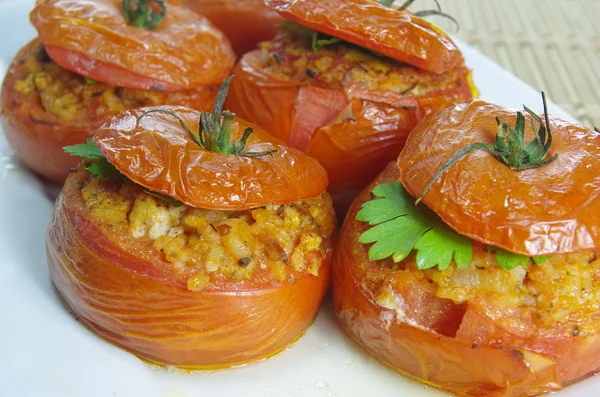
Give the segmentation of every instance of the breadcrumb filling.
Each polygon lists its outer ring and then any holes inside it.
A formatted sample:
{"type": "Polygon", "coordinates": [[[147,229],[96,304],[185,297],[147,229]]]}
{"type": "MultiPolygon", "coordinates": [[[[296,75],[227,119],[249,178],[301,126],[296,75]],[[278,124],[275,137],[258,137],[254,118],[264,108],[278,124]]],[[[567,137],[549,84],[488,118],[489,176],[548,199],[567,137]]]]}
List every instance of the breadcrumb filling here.
{"type": "Polygon", "coordinates": [[[406,95],[424,95],[444,90],[451,90],[467,82],[468,69],[460,66],[444,74],[438,75],[389,59],[348,43],[340,43],[325,47],[317,51],[313,51],[309,40],[285,31],[280,31],[272,41],[260,43],[262,70],[281,79],[294,80],[314,86],[335,89],[346,89],[355,88],[386,91],[406,95]]]}
{"type": "Polygon", "coordinates": [[[382,265],[400,272],[406,272],[417,274],[434,285],[435,295],[440,298],[448,299],[457,304],[476,301],[484,303],[494,307],[507,318],[541,328],[567,327],[577,333],[586,328],[593,328],[596,321],[594,317],[600,308],[600,252],[583,252],[552,255],[542,264],[531,263],[526,266],[518,266],[510,270],[503,269],[496,263],[494,255],[474,242],[474,256],[469,268],[459,268],[453,263],[446,269],[441,272],[438,268],[423,270],[419,270],[413,255],[400,264],[394,264],[391,260],[381,261],[382,265]]]}
{"type": "MultiPolygon", "coordinates": [[[[71,121],[83,119],[95,119],[107,115],[111,115],[133,107],[154,106],[169,103],[181,103],[189,93],[183,92],[172,92],[118,87],[94,81],[72,72],[59,66],[49,58],[40,42],[36,50],[31,53],[28,57],[22,60],[23,78],[15,82],[14,88],[16,92],[25,95],[31,95],[42,107],[45,111],[65,121],[71,121]]],[[[30,106],[26,102],[21,106],[30,106]]]]}
{"type": "Polygon", "coordinates": [[[173,271],[192,274],[188,281],[188,288],[195,291],[202,290],[216,275],[230,277],[238,281],[251,279],[258,269],[268,269],[277,281],[294,280],[294,272],[317,274],[327,254],[328,242],[335,228],[335,219],[331,198],[325,193],[315,198],[284,205],[272,205],[245,211],[219,211],[198,209],[183,205],[177,208],[161,199],[144,192],[141,187],[131,182],[108,182],[92,177],[82,188],[82,197],[91,216],[134,238],[150,241],[153,249],[172,265],[173,271]]]}

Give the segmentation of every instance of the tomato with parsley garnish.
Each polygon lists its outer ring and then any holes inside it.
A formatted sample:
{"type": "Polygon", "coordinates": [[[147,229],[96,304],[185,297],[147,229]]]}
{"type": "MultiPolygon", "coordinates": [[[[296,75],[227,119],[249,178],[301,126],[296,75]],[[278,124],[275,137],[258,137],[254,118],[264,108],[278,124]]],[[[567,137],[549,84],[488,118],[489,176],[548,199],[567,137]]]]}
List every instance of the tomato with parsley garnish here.
{"type": "Polygon", "coordinates": [[[343,328],[370,353],[398,371],[433,385],[466,396],[517,396],[549,393],[600,369],[600,294],[600,200],[600,186],[596,181],[600,168],[600,134],[548,115],[545,100],[543,116],[525,108],[525,112],[516,112],[481,101],[458,104],[427,117],[411,134],[396,163],[392,163],[354,202],[343,226],[333,265],[334,308],[343,328]]]}
{"type": "Polygon", "coordinates": [[[126,111],[114,117],[86,143],[65,148],[68,152],[83,157],[83,163],[69,176],[57,202],[47,235],[47,254],[51,277],[58,291],[73,313],[99,335],[145,359],[157,363],[197,369],[228,367],[271,356],[299,337],[312,323],[330,281],[330,262],[336,221],[331,200],[326,191],[327,175],[317,161],[285,145],[256,126],[234,117],[231,112],[222,110],[227,81],[219,95],[212,113],[171,106],[144,108],[126,111]]]}
{"type": "Polygon", "coordinates": [[[328,0],[324,1],[268,0],[267,4],[287,20],[278,26],[280,30],[272,40],[261,44],[259,49],[245,54],[233,70],[238,77],[233,83],[228,106],[239,115],[260,125],[295,147],[318,159],[330,175],[330,191],[339,210],[343,213],[351,201],[401,150],[409,133],[425,115],[477,94],[461,53],[452,40],[437,27],[408,11],[391,8],[370,0],[328,0]]]}
{"type": "Polygon", "coordinates": [[[77,159],[64,153],[61,147],[83,142],[109,117],[127,109],[164,104],[184,106],[204,110],[209,109],[218,89],[218,85],[229,73],[235,57],[227,40],[207,19],[179,6],[156,0],[103,0],[97,1],[43,0],[37,2],[30,15],[31,22],[38,32],[38,37],[24,47],[10,65],[2,87],[1,100],[2,112],[1,121],[8,141],[19,159],[38,174],[59,182],[64,181],[71,166],[77,163],[77,159]]]}

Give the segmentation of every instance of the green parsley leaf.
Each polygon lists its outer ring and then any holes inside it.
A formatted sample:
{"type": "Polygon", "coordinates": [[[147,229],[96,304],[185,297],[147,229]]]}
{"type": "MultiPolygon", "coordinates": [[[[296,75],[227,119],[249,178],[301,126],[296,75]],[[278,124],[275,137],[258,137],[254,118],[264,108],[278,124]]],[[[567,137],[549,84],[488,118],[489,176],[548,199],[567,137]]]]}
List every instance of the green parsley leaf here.
{"type": "Polygon", "coordinates": [[[423,233],[427,231],[429,226],[425,218],[421,216],[417,216],[411,217],[406,214],[380,224],[364,232],[359,238],[359,242],[364,243],[374,243],[369,250],[369,258],[372,260],[380,260],[391,256],[395,262],[399,262],[406,258],[414,248],[415,244],[419,239],[423,233]]]}
{"type": "Polygon", "coordinates": [[[531,260],[538,265],[542,264],[551,257],[549,256],[537,256],[531,257],[524,255],[513,253],[500,248],[492,247],[488,247],[489,252],[495,252],[496,261],[500,267],[506,270],[510,270],[519,265],[525,266],[529,264],[531,260]]]}
{"type": "Polygon", "coordinates": [[[506,270],[510,270],[520,265],[525,266],[530,263],[531,258],[527,256],[514,253],[498,248],[494,249],[496,260],[499,266],[506,270]]]}
{"type": "Polygon", "coordinates": [[[416,261],[419,269],[425,269],[432,268],[437,265],[440,270],[444,270],[449,267],[453,259],[459,268],[464,268],[469,266],[473,258],[472,245],[470,239],[457,233],[439,220],[436,225],[433,227],[419,239],[415,245],[417,250],[416,261]]]}
{"type": "Polygon", "coordinates": [[[332,45],[343,41],[339,38],[327,36],[307,27],[292,21],[287,20],[280,24],[276,25],[277,29],[288,31],[298,36],[311,40],[312,48],[315,52],[321,49],[326,46],[332,45]]]}
{"type": "Polygon", "coordinates": [[[91,160],[91,163],[85,168],[93,175],[102,179],[115,180],[123,179],[126,177],[120,173],[116,167],[107,161],[107,160],[102,154],[91,138],[88,138],[85,144],[80,144],[64,147],[63,149],[66,153],[86,159],[91,160]]]}
{"type": "MultiPolygon", "coordinates": [[[[91,138],[88,138],[85,144],[80,144],[64,147],[63,150],[67,153],[87,159],[91,161],[86,168],[91,174],[99,178],[107,180],[123,180],[127,178],[113,165],[104,157],[91,138]]],[[[169,196],[147,190],[143,190],[148,194],[163,200],[167,202],[174,207],[180,207],[184,203],[169,196]]]]}
{"type": "Polygon", "coordinates": [[[85,144],[79,144],[71,146],[67,146],[63,148],[64,152],[76,156],[88,159],[99,160],[105,158],[100,151],[91,138],[88,138],[85,144]]]}
{"type": "Polygon", "coordinates": [[[85,77],[84,75],[84,79],[86,83],[87,84],[96,84],[97,82],[97,81],[88,77],[85,77]]]}
{"type": "Polygon", "coordinates": [[[472,259],[472,246],[469,239],[455,232],[442,222],[437,215],[422,205],[414,206],[414,199],[403,187],[399,182],[377,185],[372,192],[378,198],[365,202],[355,218],[359,221],[363,221],[375,226],[364,232],[359,238],[360,243],[374,243],[369,250],[369,260],[379,260],[391,257],[395,262],[399,262],[407,257],[413,250],[417,250],[417,264],[420,269],[432,268],[436,266],[443,270],[449,266],[452,260],[460,267],[465,267],[469,265],[472,259]]]}
{"type": "Polygon", "coordinates": [[[118,180],[126,178],[123,174],[121,174],[117,168],[106,160],[106,158],[102,158],[102,159],[94,161],[88,166],[86,168],[90,173],[99,178],[109,180],[118,180]]]}
{"type": "Polygon", "coordinates": [[[292,33],[300,37],[312,39],[313,35],[315,31],[309,28],[292,21],[288,20],[274,26],[278,29],[287,31],[292,33]]]}
{"type": "Polygon", "coordinates": [[[372,191],[373,196],[388,199],[384,202],[380,202],[376,200],[367,201],[362,205],[361,209],[357,214],[356,219],[360,221],[367,222],[371,225],[376,225],[408,213],[414,206],[407,191],[401,186],[397,186],[399,183],[393,183],[377,185],[372,191]]]}
{"type": "MultiPolygon", "coordinates": [[[[414,199],[404,188],[400,182],[377,185],[372,191],[376,199],[365,202],[356,216],[357,221],[366,222],[373,227],[363,232],[359,238],[359,243],[373,243],[368,252],[369,260],[381,260],[390,257],[396,262],[404,260],[412,251],[416,250],[416,262],[419,269],[429,269],[437,266],[441,271],[448,268],[453,261],[460,268],[468,267],[473,257],[472,243],[470,239],[456,232],[443,222],[440,217],[422,204],[414,205],[414,199]]],[[[488,252],[494,252],[497,264],[508,271],[519,265],[526,266],[532,261],[539,265],[546,261],[550,256],[540,256],[530,257],[510,252],[499,248],[488,246],[488,252]]]]}
{"type": "Polygon", "coordinates": [[[176,207],[181,207],[184,203],[171,197],[170,196],[159,193],[153,192],[145,188],[144,192],[150,195],[163,200],[170,204],[172,206],[178,208],[176,207]]]}
{"type": "Polygon", "coordinates": [[[332,37],[324,39],[319,39],[319,35],[316,31],[315,33],[312,37],[312,48],[315,52],[327,46],[335,44],[341,42],[342,40],[338,38],[334,37],[332,37]]]}
{"type": "Polygon", "coordinates": [[[545,262],[552,256],[549,255],[545,255],[547,256],[536,256],[532,257],[533,260],[535,264],[539,265],[544,263],[545,262]]]}

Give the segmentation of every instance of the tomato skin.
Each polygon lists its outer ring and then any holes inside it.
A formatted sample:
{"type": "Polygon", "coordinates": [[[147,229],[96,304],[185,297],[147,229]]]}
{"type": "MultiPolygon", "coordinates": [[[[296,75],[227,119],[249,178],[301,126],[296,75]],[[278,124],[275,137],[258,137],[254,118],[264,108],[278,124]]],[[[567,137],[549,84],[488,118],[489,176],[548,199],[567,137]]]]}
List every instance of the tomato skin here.
{"type": "Polygon", "coordinates": [[[256,152],[275,150],[273,153],[255,157],[221,153],[205,149],[195,142],[172,115],[161,113],[150,113],[141,118],[144,112],[156,110],[169,111],[177,115],[194,133],[198,135],[200,112],[182,107],[159,106],[131,110],[114,117],[99,129],[93,140],[108,161],[134,182],[158,193],[166,194],[191,206],[199,208],[232,211],[250,209],[272,204],[286,204],[318,196],[327,189],[328,179],[326,172],[317,161],[301,152],[290,148],[254,124],[238,119],[232,122],[231,141],[238,141],[248,126],[254,131],[247,141],[245,151],[256,152]]]}
{"type": "Polygon", "coordinates": [[[83,53],[65,49],[58,46],[46,45],[45,48],[50,58],[59,65],[78,74],[92,79],[96,81],[105,82],[110,81],[110,84],[119,87],[128,87],[142,89],[150,89],[159,88],[166,91],[179,91],[184,88],[139,75],[126,69],[108,64],[108,63],[91,59],[83,53]]]}
{"type": "Polygon", "coordinates": [[[518,323],[511,321],[511,315],[515,317],[515,313],[505,313],[487,302],[480,300],[469,303],[469,309],[465,314],[461,326],[456,335],[457,339],[473,341],[479,344],[499,344],[509,348],[524,349],[541,353],[550,357],[556,361],[560,381],[564,385],[582,378],[593,372],[597,372],[600,367],[600,333],[579,331],[574,334],[574,327],[565,327],[561,329],[541,330],[525,327],[518,323]]]}
{"type": "Polygon", "coordinates": [[[336,205],[336,211],[343,214],[360,191],[385,167],[393,153],[397,153],[402,149],[409,133],[419,120],[418,109],[391,106],[384,103],[358,99],[353,99],[338,117],[315,131],[306,153],[319,160],[330,176],[330,192],[336,205]]]}
{"type": "Polygon", "coordinates": [[[267,7],[262,0],[184,0],[183,5],[206,17],[229,38],[234,51],[238,57],[249,51],[254,50],[259,42],[268,40],[274,36],[277,30],[274,26],[281,22],[282,18],[274,11],[267,7]]]}
{"type": "Polygon", "coordinates": [[[57,54],[56,62],[65,68],[112,85],[133,88],[152,89],[154,85],[166,90],[185,90],[207,85],[219,84],[228,74],[235,60],[235,56],[226,38],[206,19],[177,5],[168,4],[166,16],[157,29],[152,31],[128,25],[121,14],[121,0],[43,0],[38,2],[30,14],[30,20],[38,32],[41,41],[57,54]]]}
{"type": "Polygon", "coordinates": [[[346,217],[333,261],[333,289],[334,309],[341,325],[350,336],[377,358],[403,374],[416,378],[429,384],[464,396],[527,396],[560,389],[565,383],[577,379],[575,375],[588,374],[598,367],[596,348],[588,346],[599,337],[595,335],[581,339],[572,335],[568,338],[553,334],[550,339],[536,338],[532,329],[528,337],[518,337],[513,331],[504,339],[501,332],[487,332],[500,324],[495,318],[476,315],[480,310],[469,302],[460,306],[449,300],[436,297],[434,288],[429,281],[410,272],[394,271],[368,259],[368,245],[358,243],[358,237],[366,229],[367,225],[354,219],[363,202],[370,199],[370,192],[375,185],[398,180],[399,172],[392,162],[383,173],[357,197],[346,217]],[[382,286],[391,286],[395,308],[385,307],[376,300],[382,286]],[[554,355],[551,348],[539,348],[548,341],[556,345],[567,344],[563,351],[571,353],[577,351],[577,355],[554,355]],[[562,366],[577,368],[568,374],[561,370],[562,366]],[[596,360],[585,357],[589,352],[596,360]],[[586,361],[579,367],[578,360],[586,361]],[[556,359],[563,361],[557,365],[556,359]]]}
{"type": "MultiPolygon", "coordinates": [[[[45,178],[61,183],[66,179],[70,168],[80,162],[79,158],[64,153],[62,147],[82,143],[96,132],[97,128],[104,123],[105,118],[97,116],[91,108],[82,117],[69,121],[65,120],[47,111],[43,106],[38,95],[21,93],[15,89],[15,84],[26,78],[23,62],[40,48],[40,39],[34,39],[20,50],[9,66],[0,92],[0,120],[6,139],[18,158],[28,167],[45,178]]],[[[210,109],[216,95],[217,87],[208,86],[188,91],[181,98],[171,99],[168,93],[164,93],[166,104],[178,104],[204,110],[210,109]]]]}
{"type": "Polygon", "coordinates": [[[240,116],[259,125],[277,137],[317,159],[327,170],[330,180],[329,191],[334,199],[337,213],[344,214],[353,199],[384,167],[389,162],[396,158],[410,132],[425,115],[449,105],[454,102],[470,98],[473,94],[468,69],[464,68],[462,83],[452,90],[442,90],[423,96],[410,96],[381,91],[370,91],[353,87],[344,90],[308,86],[292,80],[285,80],[270,74],[260,68],[260,51],[253,51],[243,56],[233,71],[237,78],[233,80],[226,106],[240,116]]]}
{"type": "MultiPolygon", "coordinates": [[[[600,169],[600,135],[592,130],[550,116],[550,127],[553,138],[549,156],[557,154],[557,158],[549,164],[533,169],[513,170],[497,160],[486,150],[475,151],[460,159],[441,175],[421,200],[458,232],[480,242],[528,256],[548,255],[593,250],[600,245],[600,185],[596,182],[600,169]]],[[[455,153],[474,142],[494,143],[498,126],[495,118],[514,126],[517,111],[479,100],[454,105],[425,119],[413,132],[397,162],[401,172],[401,181],[413,196],[418,197],[435,174],[455,153]]],[[[525,143],[534,138],[531,117],[526,115],[525,143]]]]}
{"type": "Polygon", "coordinates": [[[296,273],[296,282],[277,282],[265,271],[244,282],[235,282],[224,277],[200,291],[189,291],[184,277],[173,274],[170,264],[161,258],[148,241],[115,234],[108,224],[96,221],[88,215],[77,183],[88,178],[87,172],[77,171],[70,175],[59,198],[49,226],[46,245],[51,277],[57,289],[68,306],[84,323],[109,341],[153,362],[189,368],[208,369],[232,366],[264,358],[276,353],[300,336],[313,321],[330,280],[330,268],[331,244],[328,250],[328,258],[321,266],[318,277],[305,273],[296,273]]]}
{"type": "Polygon", "coordinates": [[[372,0],[266,0],[266,4],[279,12],[281,16],[315,30],[385,55],[391,58],[440,75],[464,63],[461,52],[452,41],[448,35],[432,24],[407,12],[402,12],[383,6],[372,0]]]}

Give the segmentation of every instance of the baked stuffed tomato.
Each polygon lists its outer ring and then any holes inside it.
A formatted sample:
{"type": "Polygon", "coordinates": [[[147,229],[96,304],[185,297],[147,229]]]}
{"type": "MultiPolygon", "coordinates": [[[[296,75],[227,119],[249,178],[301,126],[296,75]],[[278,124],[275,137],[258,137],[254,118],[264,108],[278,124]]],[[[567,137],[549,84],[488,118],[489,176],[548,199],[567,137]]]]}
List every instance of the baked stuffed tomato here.
{"type": "Polygon", "coordinates": [[[229,39],[236,54],[240,56],[249,51],[254,50],[259,42],[272,38],[276,32],[275,26],[282,21],[281,17],[273,10],[265,5],[263,0],[183,0],[183,5],[206,17],[218,28],[223,31],[229,39]]]}
{"type": "Polygon", "coordinates": [[[330,280],[330,262],[335,219],[331,200],[326,192],[327,174],[315,160],[285,145],[254,125],[233,118],[233,113],[225,112],[221,121],[222,102],[211,114],[180,107],[143,108],[122,113],[103,126],[87,144],[71,146],[67,150],[85,157],[84,165],[70,174],[58,199],[47,234],[47,256],[52,280],[67,306],[87,325],[106,339],[152,362],[190,368],[219,368],[272,356],[300,336],[313,321],[330,280]]]}
{"type": "Polygon", "coordinates": [[[343,226],[333,265],[334,308],[340,323],[347,333],[378,359],[402,373],[462,396],[527,396],[553,391],[600,369],[600,215],[600,185],[596,182],[600,169],[600,134],[543,114],[543,118],[528,110],[525,116],[478,100],[459,104],[428,117],[412,132],[402,153],[353,203],[343,226]]]}
{"type": "Polygon", "coordinates": [[[386,7],[370,0],[269,0],[265,2],[288,20],[280,26],[280,31],[272,40],[261,44],[260,49],[245,54],[233,70],[238,77],[232,84],[232,92],[228,104],[232,111],[272,132],[292,146],[318,159],[328,172],[330,179],[330,190],[339,212],[345,212],[353,198],[393,159],[403,146],[410,131],[427,114],[458,101],[471,98],[476,92],[461,53],[449,37],[434,25],[410,13],[386,7]]]}
{"type": "Polygon", "coordinates": [[[2,87],[1,98],[1,121],[7,139],[17,156],[30,168],[41,175],[59,182],[64,181],[70,168],[77,160],[61,151],[64,146],[84,142],[107,118],[124,110],[153,105],[178,105],[208,111],[214,100],[219,84],[229,73],[234,61],[234,55],[226,38],[204,18],[179,6],[149,0],[125,1],[111,0],[89,1],[61,0],[44,0],[37,2],[29,17],[40,35],[24,47],[10,65],[2,87]]]}

